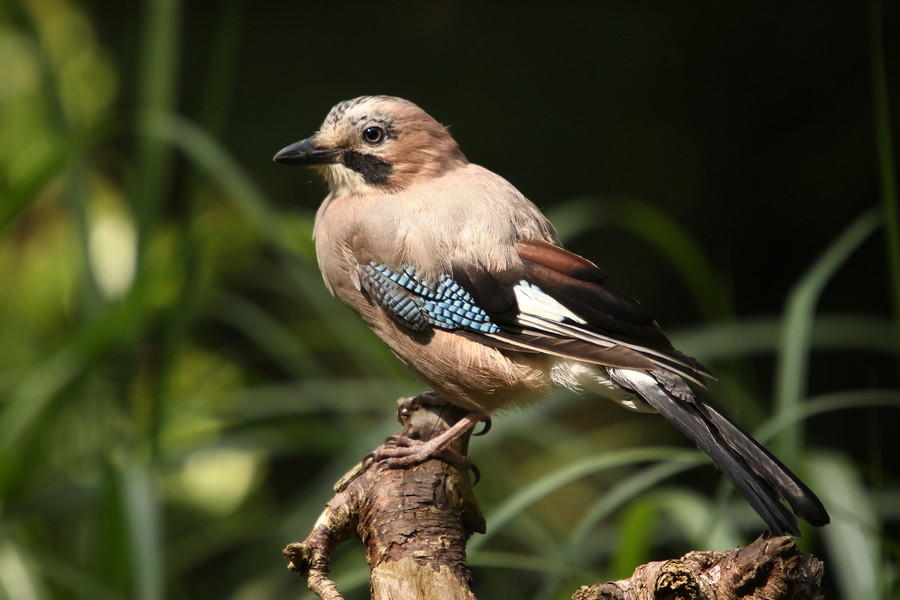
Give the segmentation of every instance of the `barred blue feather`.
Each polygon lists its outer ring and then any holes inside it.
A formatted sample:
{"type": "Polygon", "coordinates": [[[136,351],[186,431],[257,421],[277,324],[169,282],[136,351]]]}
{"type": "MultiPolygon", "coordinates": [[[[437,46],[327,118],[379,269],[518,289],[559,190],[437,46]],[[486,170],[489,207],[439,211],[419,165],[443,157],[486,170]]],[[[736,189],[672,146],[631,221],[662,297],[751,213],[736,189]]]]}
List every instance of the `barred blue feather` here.
{"type": "Polygon", "coordinates": [[[462,286],[449,275],[441,275],[435,282],[424,278],[410,265],[404,264],[396,271],[381,263],[371,261],[362,267],[362,283],[368,293],[399,320],[413,329],[422,330],[434,327],[446,330],[464,330],[487,334],[498,333],[500,329],[462,286]]]}

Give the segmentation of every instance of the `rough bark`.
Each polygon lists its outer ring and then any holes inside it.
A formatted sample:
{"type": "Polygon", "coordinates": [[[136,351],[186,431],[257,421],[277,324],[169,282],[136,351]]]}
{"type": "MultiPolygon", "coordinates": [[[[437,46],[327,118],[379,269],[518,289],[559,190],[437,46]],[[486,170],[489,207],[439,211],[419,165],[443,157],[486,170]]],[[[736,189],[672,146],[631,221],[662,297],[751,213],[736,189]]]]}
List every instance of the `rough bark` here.
{"type": "MultiPolygon", "coordinates": [[[[475,600],[469,586],[471,575],[464,548],[471,534],[485,531],[485,522],[472,493],[470,471],[453,465],[453,461],[433,460],[411,467],[391,468],[368,457],[336,484],[336,492],[305,541],[287,545],[283,555],[291,561],[288,567],[304,576],[310,589],[326,600],[344,599],[328,575],[329,559],[336,546],[355,536],[364,542],[371,572],[370,587],[372,600],[475,600]]],[[[779,600],[819,599],[822,563],[810,555],[800,553],[791,537],[760,538],[749,546],[724,552],[691,552],[681,558],[639,566],[630,579],[582,587],[572,596],[573,600],[779,600]]],[[[427,441],[453,425],[466,412],[450,405],[437,403],[431,393],[401,404],[402,436],[427,441]]],[[[448,449],[465,457],[468,434],[448,449]]]]}
{"type": "MultiPolygon", "coordinates": [[[[326,600],[339,600],[342,596],[327,575],[330,554],[339,544],[357,535],[366,546],[367,560],[371,570],[370,587],[373,600],[390,600],[474,599],[468,585],[471,578],[464,546],[473,532],[485,532],[484,519],[472,495],[470,472],[441,460],[432,460],[412,467],[391,468],[367,458],[336,484],[336,492],[305,541],[288,545],[283,554],[291,561],[289,567],[307,577],[309,588],[326,600]]],[[[427,441],[449,427],[467,413],[451,405],[434,403],[432,395],[426,401],[413,409],[401,408],[400,417],[404,425],[399,435],[427,441]]],[[[467,435],[448,449],[464,456],[468,439],[467,435]]]]}
{"type": "Polygon", "coordinates": [[[649,563],[638,567],[630,579],[582,587],[572,596],[573,600],[819,600],[823,565],[818,559],[800,552],[792,538],[785,536],[773,538],[760,538],[748,546],[721,552],[691,552],[678,559],[649,563]]]}

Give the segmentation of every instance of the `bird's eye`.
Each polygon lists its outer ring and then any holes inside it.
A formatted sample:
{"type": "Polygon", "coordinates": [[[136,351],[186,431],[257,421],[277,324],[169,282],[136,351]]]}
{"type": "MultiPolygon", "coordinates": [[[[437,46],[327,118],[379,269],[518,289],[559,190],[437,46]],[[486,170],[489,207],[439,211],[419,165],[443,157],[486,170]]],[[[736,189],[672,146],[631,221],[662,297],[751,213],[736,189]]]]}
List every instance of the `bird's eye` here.
{"type": "Polygon", "coordinates": [[[381,143],[384,139],[385,133],[383,128],[376,126],[372,126],[365,129],[362,134],[365,142],[372,145],[381,143]]]}

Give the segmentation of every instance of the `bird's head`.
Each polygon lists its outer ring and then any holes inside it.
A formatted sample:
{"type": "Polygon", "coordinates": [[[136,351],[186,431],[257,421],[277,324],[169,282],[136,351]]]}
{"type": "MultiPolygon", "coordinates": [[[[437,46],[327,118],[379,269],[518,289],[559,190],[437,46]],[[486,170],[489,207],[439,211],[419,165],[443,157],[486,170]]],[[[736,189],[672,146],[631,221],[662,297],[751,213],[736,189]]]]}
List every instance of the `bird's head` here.
{"type": "Polygon", "coordinates": [[[281,163],[313,166],[325,176],[332,192],[339,195],[399,191],[423,178],[436,177],[468,162],[446,128],[413,103],[399,98],[386,96],[364,96],[336,104],[329,113],[319,130],[311,137],[284,148],[275,155],[274,160],[281,163]]]}

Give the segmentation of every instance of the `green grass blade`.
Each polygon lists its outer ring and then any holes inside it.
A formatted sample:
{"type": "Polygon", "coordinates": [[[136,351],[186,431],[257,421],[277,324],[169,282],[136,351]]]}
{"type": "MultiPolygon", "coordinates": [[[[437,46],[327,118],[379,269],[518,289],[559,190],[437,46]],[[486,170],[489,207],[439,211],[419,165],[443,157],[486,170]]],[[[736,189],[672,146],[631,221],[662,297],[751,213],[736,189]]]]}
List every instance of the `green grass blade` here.
{"type": "MultiPolygon", "coordinates": [[[[737,321],[706,324],[688,329],[673,331],[671,337],[676,347],[693,356],[702,356],[707,360],[715,362],[758,354],[763,355],[773,354],[778,350],[784,321],[779,317],[747,317],[737,321]]],[[[896,339],[893,334],[893,319],[869,314],[818,314],[812,325],[810,347],[817,350],[857,351],[895,355],[897,351],[896,339]]]]}
{"type": "Polygon", "coordinates": [[[692,295],[696,304],[707,317],[713,319],[728,318],[732,313],[732,300],[721,278],[701,247],[689,232],[674,219],[652,204],[635,198],[607,198],[585,197],[568,201],[548,212],[548,216],[564,240],[599,227],[614,227],[622,229],[643,240],[657,251],[681,278],[692,295]]]}
{"type": "MultiPolygon", "coordinates": [[[[64,196],[68,203],[70,211],[79,234],[77,238],[79,246],[80,266],[84,273],[79,291],[84,304],[78,307],[90,312],[96,309],[100,301],[100,293],[89,252],[88,200],[89,196],[87,169],[84,158],[86,154],[85,149],[81,147],[87,137],[69,117],[62,91],[60,65],[51,55],[49,42],[45,37],[48,33],[36,23],[37,12],[25,9],[21,11],[22,22],[33,37],[41,42],[35,46],[40,76],[43,102],[48,123],[53,131],[56,143],[63,147],[62,154],[52,150],[46,165],[52,169],[58,156],[66,158],[59,175],[65,175],[64,196]]],[[[3,217],[15,215],[22,207],[20,203],[27,198],[12,199],[10,211],[3,217]]],[[[39,183],[47,171],[38,168],[37,177],[31,184],[39,183]]]]}
{"type": "Polygon", "coordinates": [[[659,501],[655,498],[646,497],[633,502],[624,510],[618,525],[618,532],[616,536],[616,550],[613,554],[609,577],[613,579],[621,579],[630,577],[637,565],[643,564],[650,560],[652,543],[654,543],[654,531],[659,520],[659,501]]]}
{"type": "Polygon", "coordinates": [[[631,198],[623,201],[617,219],[621,226],[642,238],[657,250],[659,254],[670,262],[670,266],[678,273],[693,296],[696,304],[708,319],[723,319],[732,316],[732,301],[723,281],[699,244],[689,232],[677,221],[649,202],[631,198]]]}
{"type": "Polygon", "coordinates": [[[663,447],[644,447],[624,450],[586,457],[540,478],[517,492],[487,516],[487,520],[491,525],[491,529],[485,534],[471,541],[469,545],[470,553],[481,547],[497,532],[520,512],[540,499],[563,486],[589,474],[612,468],[649,461],[676,460],[690,461],[691,457],[698,458],[698,454],[681,448],[663,447]]]}
{"type": "Polygon", "coordinates": [[[146,129],[146,123],[159,114],[173,112],[176,101],[177,64],[179,56],[180,4],[179,0],[146,0],[144,7],[144,28],[142,32],[137,88],[138,104],[135,117],[136,144],[134,154],[134,177],[131,196],[133,200],[138,236],[136,274],[140,277],[145,254],[169,180],[170,160],[169,149],[159,139],[142,134],[146,129]]]}
{"type": "Polygon", "coordinates": [[[832,412],[846,410],[857,410],[865,408],[900,408],[900,390],[884,389],[872,389],[870,390],[852,390],[837,392],[811,398],[795,407],[791,412],[781,412],[777,413],[754,432],[754,437],[764,443],[773,438],[779,433],[794,427],[799,423],[815,416],[832,412]]]}
{"type": "Polygon", "coordinates": [[[636,567],[653,559],[652,548],[657,541],[656,530],[680,530],[691,547],[698,549],[723,550],[746,544],[746,539],[735,530],[734,522],[724,519],[716,519],[714,524],[710,521],[719,514],[717,504],[707,496],[687,489],[665,488],[643,496],[623,510],[612,554],[611,579],[629,578],[636,567]]]}
{"type": "Polygon", "coordinates": [[[72,158],[72,152],[69,144],[62,144],[54,146],[37,167],[33,168],[29,174],[18,181],[3,193],[3,199],[0,203],[0,232],[4,232],[37,196],[67,168],[68,163],[72,158]]]}
{"type": "Polygon", "coordinates": [[[147,118],[143,124],[142,131],[146,136],[161,144],[170,145],[182,151],[206,174],[208,178],[228,192],[230,201],[234,203],[266,237],[279,243],[286,243],[287,235],[281,223],[268,206],[264,197],[250,178],[246,176],[243,169],[229,156],[220,143],[193,122],[170,113],[157,112],[147,118]]]}
{"type": "MultiPolygon", "coordinates": [[[[841,234],[820,256],[790,292],[785,309],[784,324],[780,342],[776,369],[776,412],[794,412],[806,394],[806,380],[809,370],[809,354],[816,307],[826,285],[849,257],[877,228],[882,222],[880,211],[874,208],[866,211],[848,226],[841,234]]],[[[802,429],[798,426],[784,431],[777,440],[777,453],[788,465],[797,460],[802,440],[802,429]]]]}
{"type": "MultiPolygon", "coordinates": [[[[183,232],[177,257],[183,268],[184,275],[181,279],[178,295],[172,308],[168,310],[160,350],[159,378],[155,384],[153,410],[149,429],[153,448],[158,445],[161,415],[168,405],[173,383],[172,378],[176,370],[176,364],[186,344],[190,329],[197,311],[197,303],[201,288],[202,272],[201,241],[198,231],[197,205],[202,189],[202,177],[195,167],[183,195],[183,232]]],[[[221,132],[227,118],[233,73],[237,50],[242,2],[228,2],[222,7],[217,16],[214,41],[210,50],[210,63],[202,97],[201,120],[208,130],[221,132]]]]}
{"type": "Polygon", "coordinates": [[[887,258],[895,318],[894,331],[900,342],[900,201],[897,190],[888,93],[888,88],[884,52],[884,30],[883,3],[879,0],[872,0],[871,5],[870,28],[870,55],[874,108],[874,124],[876,140],[876,150],[882,205],[885,218],[886,232],[887,258]]]}
{"type": "Polygon", "coordinates": [[[209,54],[210,58],[200,112],[200,123],[209,131],[218,135],[225,128],[231,104],[230,100],[234,95],[233,84],[235,69],[239,56],[243,11],[245,3],[243,0],[233,0],[228,2],[219,3],[215,33],[209,54]]]}
{"type": "Polygon", "coordinates": [[[295,377],[302,377],[310,373],[319,373],[328,371],[325,364],[302,340],[260,307],[241,296],[222,293],[216,300],[212,314],[218,316],[222,321],[243,332],[245,336],[256,341],[260,349],[270,355],[273,360],[281,364],[285,371],[293,373],[295,377]]]}
{"type": "Polygon", "coordinates": [[[469,562],[470,566],[484,568],[486,567],[529,571],[537,573],[547,573],[549,566],[544,556],[534,556],[526,554],[515,554],[506,552],[490,551],[481,551],[469,562]]]}
{"type": "Polygon", "coordinates": [[[61,341],[53,354],[24,373],[0,410],[0,455],[10,452],[17,444],[39,421],[41,415],[51,407],[54,400],[60,396],[61,392],[91,365],[93,361],[106,352],[116,343],[132,339],[146,324],[146,313],[152,300],[142,287],[132,288],[130,296],[98,315],[73,334],[70,339],[61,341]]]}
{"type": "Polygon", "coordinates": [[[128,528],[134,581],[134,600],[161,600],[164,596],[164,568],[161,518],[151,475],[146,464],[130,460],[124,467],[122,473],[122,490],[124,502],[126,524],[128,528]]]}
{"type": "MultiPolygon", "coordinates": [[[[738,523],[731,519],[719,518],[722,514],[720,502],[704,494],[685,489],[667,489],[657,492],[659,507],[674,526],[681,530],[694,548],[700,549],[723,550],[733,548],[746,543],[746,537],[738,531],[738,523]]],[[[729,491],[735,490],[728,481],[729,491]]]]}
{"type": "MultiPolygon", "coordinates": [[[[100,581],[81,565],[72,564],[58,556],[48,557],[38,557],[41,564],[42,572],[45,580],[54,584],[66,592],[65,598],[91,600],[129,600],[131,594],[124,594],[114,590],[100,581]]],[[[12,599],[20,596],[11,596],[12,599]]]]}
{"type": "Polygon", "coordinates": [[[882,557],[882,537],[884,533],[876,506],[871,503],[871,496],[860,479],[858,467],[840,455],[817,455],[809,458],[807,471],[810,485],[817,490],[832,517],[831,525],[822,530],[832,558],[826,567],[834,572],[843,597],[858,600],[882,600],[885,586],[887,562],[882,557]]]}
{"type": "Polygon", "coordinates": [[[671,456],[663,462],[651,465],[626,478],[605,492],[585,513],[562,549],[556,556],[549,576],[545,579],[543,589],[536,597],[548,599],[552,598],[559,589],[561,583],[569,571],[571,564],[579,562],[578,557],[583,554],[587,538],[602,520],[608,517],[612,512],[659,483],[681,472],[702,464],[707,459],[698,453],[683,450],[675,456],[671,456]]]}
{"type": "MultiPolygon", "coordinates": [[[[157,222],[170,181],[172,155],[168,146],[155,137],[146,134],[146,124],[158,115],[174,112],[177,102],[177,88],[181,18],[179,0],[146,0],[144,4],[139,65],[134,123],[135,143],[133,155],[133,178],[130,191],[137,235],[135,262],[135,280],[140,281],[144,275],[147,251],[152,239],[157,232],[157,222]]],[[[156,397],[149,404],[143,428],[145,441],[155,451],[159,435],[162,408],[159,396],[165,395],[167,382],[164,377],[154,392],[156,397]]],[[[171,356],[170,338],[164,338],[163,361],[171,356]]]]}
{"type": "MultiPolygon", "coordinates": [[[[198,232],[198,199],[202,191],[202,177],[195,167],[183,192],[181,224],[183,228],[177,259],[182,266],[184,274],[179,284],[179,291],[173,306],[167,312],[159,353],[159,376],[154,385],[154,395],[148,429],[151,445],[155,450],[159,443],[162,415],[169,404],[177,362],[188,342],[189,331],[197,312],[197,305],[202,287],[202,241],[198,232]]],[[[226,120],[231,92],[231,84],[238,42],[238,32],[242,2],[229,2],[218,12],[214,42],[210,50],[210,63],[202,97],[201,120],[209,130],[221,132],[226,120]]]]}

